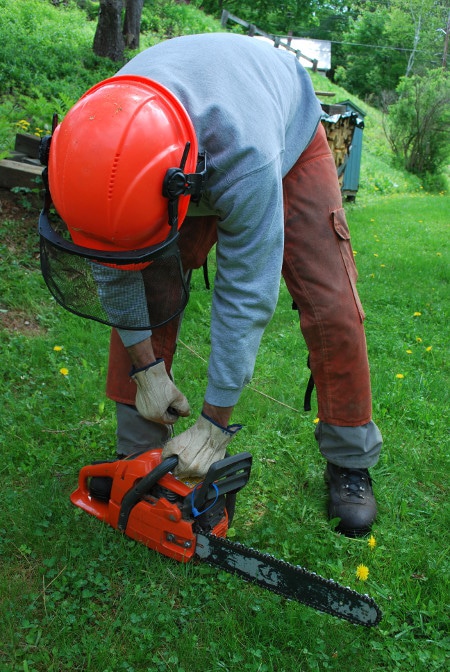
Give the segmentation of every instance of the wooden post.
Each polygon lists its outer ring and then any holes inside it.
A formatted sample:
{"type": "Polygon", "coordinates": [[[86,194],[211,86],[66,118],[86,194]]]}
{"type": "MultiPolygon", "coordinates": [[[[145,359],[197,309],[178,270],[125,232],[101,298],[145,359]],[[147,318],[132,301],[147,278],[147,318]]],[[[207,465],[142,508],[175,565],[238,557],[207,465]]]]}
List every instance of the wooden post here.
{"type": "Polygon", "coordinates": [[[226,10],[222,10],[221,19],[221,25],[224,29],[226,26],[230,13],[226,10]]]}

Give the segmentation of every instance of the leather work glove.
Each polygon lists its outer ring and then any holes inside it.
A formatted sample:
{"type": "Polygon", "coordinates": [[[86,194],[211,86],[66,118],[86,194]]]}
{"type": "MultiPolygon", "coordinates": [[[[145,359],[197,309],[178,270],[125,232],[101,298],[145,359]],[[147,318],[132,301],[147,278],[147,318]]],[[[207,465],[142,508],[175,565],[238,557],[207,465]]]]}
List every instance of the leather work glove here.
{"type": "Polygon", "coordinates": [[[137,386],[137,391],[135,404],[138,411],[144,418],[163,424],[174,424],[179,416],[187,416],[191,413],[187,399],[176,387],[166,372],[164,361],[160,359],[143,369],[135,370],[131,375],[137,386]]]}
{"type": "Polygon", "coordinates": [[[178,455],[179,459],[178,464],[174,471],[175,476],[183,478],[190,477],[204,477],[212,463],[224,458],[227,447],[233,437],[242,427],[241,425],[231,425],[226,428],[219,425],[202,413],[194,425],[165,444],[162,453],[163,459],[173,455],[178,455]]]}

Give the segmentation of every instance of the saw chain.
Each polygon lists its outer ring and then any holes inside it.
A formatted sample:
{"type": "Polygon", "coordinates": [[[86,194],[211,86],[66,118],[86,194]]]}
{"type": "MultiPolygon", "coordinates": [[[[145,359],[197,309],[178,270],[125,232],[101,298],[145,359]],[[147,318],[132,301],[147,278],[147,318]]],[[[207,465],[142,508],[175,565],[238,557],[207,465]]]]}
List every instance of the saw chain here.
{"type": "Polygon", "coordinates": [[[290,600],[294,600],[320,611],[346,620],[354,624],[370,627],[378,624],[381,619],[381,612],[373,599],[299,566],[295,566],[249,547],[209,533],[197,533],[196,555],[209,564],[236,575],[251,583],[278,594],[290,600]]]}

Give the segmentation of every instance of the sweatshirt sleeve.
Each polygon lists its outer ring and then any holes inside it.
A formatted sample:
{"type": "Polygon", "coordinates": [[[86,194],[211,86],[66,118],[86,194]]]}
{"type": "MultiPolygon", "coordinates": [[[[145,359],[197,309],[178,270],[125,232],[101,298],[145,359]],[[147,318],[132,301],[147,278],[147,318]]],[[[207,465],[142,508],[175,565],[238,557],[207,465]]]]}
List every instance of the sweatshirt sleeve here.
{"type": "Polygon", "coordinates": [[[148,329],[140,329],[141,326],[149,323],[149,318],[144,283],[141,271],[133,271],[110,267],[100,264],[92,263],[91,268],[97,287],[97,292],[102,306],[111,324],[127,326],[132,329],[118,328],[118,332],[125,347],[129,347],[149,337],[152,332],[148,329]]]}
{"type": "Polygon", "coordinates": [[[219,406],[231,406],[236,404],[244,387],[251,379],[262,335],[275,310],[279,292],[284,242],[282,177],[279,159],[248,175],[229,186],[216,201],[215,208],[221,214],[218,228],[217,267],[212,304],[211,325],[211,351],[208,369],[208,382],[205,398],[208,403],[219,406]]]}

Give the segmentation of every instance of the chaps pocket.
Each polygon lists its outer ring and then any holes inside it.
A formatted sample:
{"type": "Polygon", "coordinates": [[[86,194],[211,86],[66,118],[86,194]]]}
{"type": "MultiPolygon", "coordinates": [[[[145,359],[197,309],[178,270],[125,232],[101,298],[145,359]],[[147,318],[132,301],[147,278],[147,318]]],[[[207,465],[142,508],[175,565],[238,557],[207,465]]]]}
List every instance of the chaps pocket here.
{"type": "Polygon", "coordinates": [[[365,320],[365,315],[358,293],[356,285],[358,274],[355,262],[348,225],[346,219],[344,208],[339,208],[331,213],[331,219],[333,227],[339,241],[339,247],[343,262],[345,266],[361,322],[365,320]]]}

